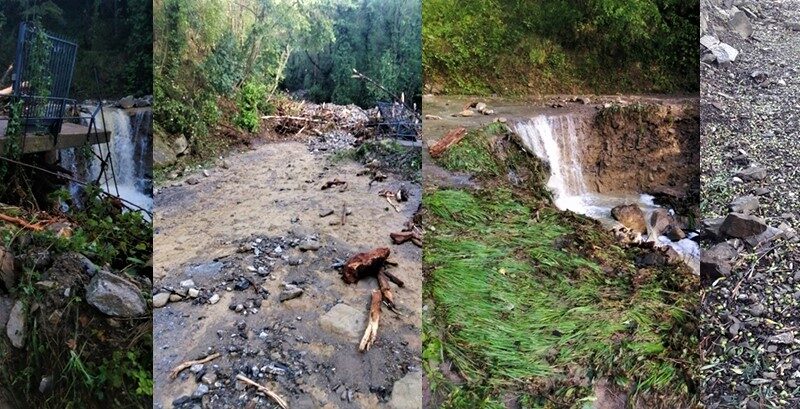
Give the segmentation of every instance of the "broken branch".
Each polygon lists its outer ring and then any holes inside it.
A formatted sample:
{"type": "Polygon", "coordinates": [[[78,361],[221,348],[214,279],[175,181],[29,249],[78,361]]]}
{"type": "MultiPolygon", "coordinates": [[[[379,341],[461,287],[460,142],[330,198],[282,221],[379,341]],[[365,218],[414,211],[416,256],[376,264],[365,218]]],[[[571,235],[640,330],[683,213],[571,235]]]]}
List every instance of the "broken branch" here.
{"type": "Polygon", "coordinates": [[[381,292],[377,290],[373,290],[371,295],[370,316],[368,324],[359,346],[359,351],[368,351],[376,339],[379,323],[381,308],[381,302],[382,296],[381,292]]]}
{"type": "Polygon", "coordinates": [[[199,360],[187,361],[181,364],[174,368],[170,374],[170,379],[176,379],[180,372],[194,365],[199,364],[203,364],[215,359],[221,356],[221,353],[216,353],[204,358],[199,360]]]}
{"type": "Polygon", "coordinates": [[[447,150],[454,145],[458,143],[466,136],[467,132],[466,128],[460,127],[447,132],[444,137],[435,143],[434,145],[429,148],[429,152],[432,158],[436,158],[440,156],[447,150]]]}
{"type": "Polygon", "coordinates": [[[285,399],[276,393],[272,391],[252,380],[241,373],[236,375],[236,379],[255,387],[261,392],[265,394],[272,399],[283,409],[288,409],[288,404],[285,399]]]}
{"type": "Polygon", "coordinates": [[[383,296],[384,301],[386,301],[389,306],[393,308],[395,304],[394,305],[393,295],[390,288],[389,284],[389,280],[387,276],[383,270],[378,273],[377,278],[380,290],[383,296]]]}
{"type": "Polygon", "coordinates": [[[39,223],[33,224],[29,223],[24,220],[17,217],[9,216],[0,213],[0,221],[3,221],[15,224],[26,229],[36,231],[41,231],[45,228],[39,223]]]}
{"type": "Polygon", "coordinates": [[[395,275],[386,270],[381,271],[383,272],[390,281],[394,283],[399,287],[404,287],[404,282],[399,278],[395,275]]]}

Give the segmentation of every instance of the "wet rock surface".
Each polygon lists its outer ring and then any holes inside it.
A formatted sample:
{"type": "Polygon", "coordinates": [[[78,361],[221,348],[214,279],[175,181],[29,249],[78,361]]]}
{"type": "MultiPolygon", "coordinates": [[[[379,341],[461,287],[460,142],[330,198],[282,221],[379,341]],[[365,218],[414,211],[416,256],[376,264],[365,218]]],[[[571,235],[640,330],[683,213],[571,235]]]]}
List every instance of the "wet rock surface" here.
{"type": "Polygon", "coordinates": [[[198,185],[180,185],[161,189],[155,200],[162,212],[156,216],[156,245],[166,251],[156,254],[155,293],[169,293],[167,305],[154,311],[155,354],[154,359],[154,408],[220,407],[277,407],[273,401],[236,379],[240,373],[284,397],[292,408],[371,408],[388,406],[395,383],[420,368],[420,298],[422,279],[419,264],[421,250],[411,245],[393,246],[388,233],[400,230],[419,205],[420,186],[391,176],[369,187],[369,176],[356,176],[364,167],[348,160],[331,164],[324,157],[327,151],[313,153],[305,143],[271,143],[244,154],[231,156],[229,169],[218,169],[198,185]],[[400,314],[383,309],[377,341],[367,353],[357,352],[358,342],[365,329],[371,289],[378,287],[375,279],[366,279],[353,286],[342,282],[339,269],[348,257],[377,245],[392,246],[392,259],[399,264],[388,268],[404,280],[407,286],[393,290],[400,314]],[[412,196],[397,212],[376,193],[382,189],[394,189],[403,182],[412,196]],[[173,381],[167,374],[181,362],[203,358],[216,352],[222,355],[196,370],[186,369],[173,381]],[[347,189],[320,189],[321,184],[335,178],[347,180],[347,189]],[[350,214],[341,225],[343,203],[350,214]]]}
{"type": "Polygon", "coordinates": [[[705,278],[701,322],[701,344],[705,358],[701,372],[704,398],[707,408],[748,407],[799,407],[800,397],[796,392],[800,367],[794,338],[800,321],[800,276],[797,272],[799,246],[794,232],[800,207],[800,173],[796,170],[800,160],[800,104],[800,83],[797,62],[800,58],[800,34],[788,23],[800,21],[800,1],[732,2],[705,0],[701,4],[704,30],[700,35],[710,35],[736,49],[739,56],[732,62],[705,60],[701,63],[702,161],[703,204],[708,234],[703,259],[706,272],[718,273],[705,278]],[[750,194],[759,196],[757,203],[753,200],[750,194]],[[732,248],[735,257],[728,260],[732,248]]]}

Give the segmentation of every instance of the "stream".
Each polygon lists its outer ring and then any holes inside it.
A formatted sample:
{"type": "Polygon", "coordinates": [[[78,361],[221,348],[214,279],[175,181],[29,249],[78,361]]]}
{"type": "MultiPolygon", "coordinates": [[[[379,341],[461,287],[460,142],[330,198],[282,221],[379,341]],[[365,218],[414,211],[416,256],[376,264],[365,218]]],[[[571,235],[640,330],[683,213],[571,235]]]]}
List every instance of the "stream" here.
{"type": "MultiPolygon", "coordinates": [[[[107,185],[101,180],[102,189],[150,212],[153,210],[152,184],[152,111],[148,109],[133,109],[127,110],[104,107],[102,117],[98,112],[97,119],[98,130],[103,128],[103,116],[105,120],[105,127],[111,131],[111,139],[109,144],[92,145],[92,149],[96,155],[106,157],[110,148],[114,176],[107,185]]],[[[101,171],[101,161],[95,156],[83,150],[86,148],[71,148],[62,151],[60,165],[69,170],[80,180],[89,181],[96,181],[101,171]]],[[[74,198],[80,194],[80,185],[71,182],[69,189],[74,198]]],[[[82,114],[84,125],[88,125],[90,114],[82,114]]]]}
{"type": "MultiPolygon", "coordinates": [[[[511,127],[521,138],[525,146],[538,157],[549,164],[551,174],[546,186],[553,192],[555,206],[562,210],[567,210],[596,219],[609,229],[621,224],[612,218],[611,209],[617,206],[628,204],[637,204],[645,214],[645,220],[650,220],[651,213],[660,207],[653,202],[653,196],[637,192],[616,192],[612,194],[601,194],[594,191],[587,185],[585,176],[581,150],[584,133],[580,120],[570,113],[561,115],[539,115],[527,120],[521,120],[514,123],[511,127]]],[[[687,238],[674,242],[662,235],[656,238],[657,245],[671,247],[679,253],[686,264],[699,273],[700,247],[693,239],[697,233],[689,233],[687,238]]],[[[648,222],[648,231],[653,231],[648,222]]]]}

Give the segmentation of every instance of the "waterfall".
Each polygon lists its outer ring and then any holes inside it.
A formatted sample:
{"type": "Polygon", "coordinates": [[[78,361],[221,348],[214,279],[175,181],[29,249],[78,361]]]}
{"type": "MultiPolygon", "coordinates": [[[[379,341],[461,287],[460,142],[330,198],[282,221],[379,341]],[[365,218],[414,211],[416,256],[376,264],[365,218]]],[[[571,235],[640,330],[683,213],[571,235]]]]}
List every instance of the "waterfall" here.
{"type": "Polygon", "coordinates": [[[547,184],[553,193],[556,206],[562,209],[568,209],[576,212],[583,213],[584,202],[581,198],[589,192],[585,182],[581,161],[579,129],[573,116],[538,116],[528,121],[516,124],[515,131],[522,139],[524,144],[530,149],[541,159],[549,163],[551,174],[547,184]]]}
{"type": "MultiPolygon", "coordinates": [[[[116,185],[109,179],[109,185],[104,184],[105,178],[101,179],[102,188],[109,193],[116,195],[142,208],[152,211],[153,203],[151,187],[151,147],[152,139],[150,135],[152,116],[150,112],[144,110],[136,111],[131,121],[131,114],[125,110],[110,108],[103,108],[103,115],[98,113],[96,120],[98,130],[103,129],[103,116],[105,121],[105,126],[111,133],[109,144],[92,145],[91,149],[97,156],[106,157],[110,150],[116,185]]],[[[101,161],[93,155],[88,156],[81,153],[80,148],[71,148],[61,152],[61,166],[72,171],[80,180],[89,181],[97,180],[101,170],[101,161]]],[[[70,190],[74,197],[80,190],[76,184],[71,184],[70,190]]],[[[84,125],[88,125],[89,115],[83,114],[84,125]]]]}

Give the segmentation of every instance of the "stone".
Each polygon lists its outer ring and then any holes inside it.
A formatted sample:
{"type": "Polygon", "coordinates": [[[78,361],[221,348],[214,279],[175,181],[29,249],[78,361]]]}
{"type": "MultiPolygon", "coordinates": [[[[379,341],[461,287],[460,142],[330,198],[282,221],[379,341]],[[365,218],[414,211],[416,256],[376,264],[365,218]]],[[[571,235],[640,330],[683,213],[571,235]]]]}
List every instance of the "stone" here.
{"type": "Polygon", "coordinates": [[[183,298],[182,296],[178,294],[173,293],[169,295],[169,301],[172,302],[179,302],[183,300],[183,298]]]}
{"type": "Polygon", "coordinates": [[[700,44],[709,49],[720,44],[720,41],[715,37],[711,35],[705,35],[700,38],[700,44]]]}
{"type": "Polygon", "coordinates": [[[213,371],[208,371],[207,373],[202,376],[201,381],[206,384],[211,385],[213,385],[217,380],[218,379],[218,375],[213,371]]]}
{"type": "Polygon", "coordinates": [[[742,239],[758,235],[767,230],[767,226],[763,220],[757,217],[739,213],[729,213],[720,227],[720,233],[728,236],[742,239]]]}
{"type": "Polygon", "coordinates": [[[753,195],[760,196],[765,196],[770,194],[770,189],[766,188],[757,188],[753,190],[753,195]]]}
{"type": "Polygon", "coordinates": [[[334,210],[330,209],[325,209],[327,210],[322,210],[319,212],[319,216],[322,218],[329,216],[333,214],[334,214],[334,210]]]}
{"type": "Polygon", "coordinates": [[[69,252],[61,255],[56,258],[52,266],[48,271],[51,276],[56,275],[64,275],[67,273],[78,273],[93,276],[100,271],[100,267],[96,265],[83,254],[75,252],[69,252]]]}
{"type": "Polygon", "coordinates": [[[733,32],[737,34],[743,39],[747,39],[752,36],[753,32],[753,27],[748,17],[745,13],[741,11],[737,11],[732,16],[729,21],[729,26],[733,32]]]}
{"type": "Polygon", "coordinates": [[[165,306],[170,300],[170,295],[172,295],[168,292],[162,292],[155,294],[153,297],[153,307],[156,308],[160,308],[165,306]]]}
{"type": "Polygon", "coordinates": [[[199,399],[206,395],[209,391],[209,386],[201,383],[196,389],[193,393],[192,396],[193,399],[199,399]]]}
{"type": "Polygon", "coordinates": [[[215,304],[220,301],[220,296],[217,294],[213,294],[209,299],[209,303],[213,305],[214,304],[215,304]]]}
{"type": "Polygon", "coordinates": [[[119,276],[106,271],[99,271],[92,279],[86,287],[86,301],[103,313],[107,315],[119,317],[134,317],[142,315],[146,312],[146,304],[138,287],[129,281],[119,276]]]}
{"type": "Polygon", "coordinates": [[[179,156],[186,154],[189,149],[189,145],[188,141],[186,137],[181,135],[172,140],[172,148],[178,157],[179,156]]]}
{"type": "Polygon", "coordinates": [[[203,176],[206,177],[210,177],[210,172],[208,170],[204,169],[202,172],[203,176]]]}
{"type": "Polygon", "coordinates": [[[735,175],[746,182],[763,180],[767,177],[767,173],[765,169],[757,166],[753,166],[745,169],[735,175]]]}
{"type": "Polygon", "coordinates": [[[291,284],[287,284],[284,290],[279,294],[279,298],[280,302],[288,301],[289,300],[300,297],[303,293],[303,289],[291,284]]]}
{"type": "Polygon", "coordinates": [[[755,248],[771,242],[776,239],[784,237],[784,233],[781,229],[770,226],[767,226],[766,230],[759,234],[744,238],[745,242],[751,246],[755,248]]]}
{"type": "Polygon", "coordinates": [[[629,204],[627,205],[621,205],[614,207],[611,211],[613,218],[618,221],[626,227],[637,233],[643,234],[647,234],[647,226],[645,222],[644,214],[638,206],[634,204],[629,204]]]}
{"type": "Polygon", "coordinates": [[[418,371],[408,373],[394,384],[392,390],[391,398],[388,403],[388,407],[394,409],[417,409],[422,407],[422,395],[420,392],[422,389],[422,374],[418,371]]]}
{"type": "Polygon", "coordinates": [[[326,331],[334,333],[345,337],[350,341],[357,342],[363,334],[364,329],[366,325],[366,311],[359,310],[345,304],[341,303],[334,306],[320,318],[320,326],[326,331]]]}
{"type": "Polygon", "coordinates": [[[686,237],[686,235],[680,227],[674,217],[665,209],[660,208],[653,211],[650,218],[650,224],[652,233],[654,237],[650,237],[650,241],[656,241],[657,236],[665,236],[672,241],[678,241],[686,237]]]}
{"type": "Polygon", "coordinates": [[[180,287],[187,288],[191,288],[195,287],[195,284],[193,280],[192,279],[188,279],[180,282],[180,287]]]}
{"type": "Polygon", "coordinates": [[[48,394],[52,391],[53,387],[53,377],[51,376],[45,376],[41,378],[38,390],[42,394],[48,394]]]}
{"type": "Polygon", "coordinates": [[[739,53],[735,48],[726,43],[719,43],[709,49],[716,58],[717,62],[721,65],[731,63],[736,60],[739,53]]]}
{"type": "Polygon", "coordinates": [[[134,107],[135,105],[135,100],[133,96],[129,95],[119,100],[117,105],[121,108],[124,109],[130,109],[134,107]]]}
{"type": "Polygon", "coordinates": [[[188,293],[189,297],[193,298],[197,298],[199,296],[200,292],[197,288],[190,288],[188,291],[188,293]]]}
{"type": "Polygon", "coordinates": [[[771,343],[788,345],[794,343],[794,334],[791,332],[786,332],[784,333],[778,334],[771,337],[767,340],[771,343]]]}
{"type": "Polygon", "coordinates": [[[9,250],[2,246],[0,246],[0,274],[5,285],[6,290],[10,290],[16,286],[17,277],[15,265],[15,259],[13,253],[9,250]]]}
{"type": "Polygon", "coordinates": [[[703,233],[714,238],[721,238],[720,229],[726,217],[720,217],[718,218],[714,218],[704,219],[702,222],[703,229],[703,233]]]}
{"type": "Polygon", "coordinates": [[[26,334],[26,324],[25,307],[21,300],[17,300],[14,305],[10,313],[6,327],[6,333],[13,346],[16,348],[23,348],[26,334]]]}
{"type": "Polygon", "coordinates": [[[482,112],[487,109],[487,105],[483,102],[478,102],[475,106],[475,110],[479,111],[477,112],[482,112]]]}
{"type": "Polygon", "coordinates": [[[200,180],[196,177],[192,176],[192,177],[187,178],[186,183],[189,185],[196,185],[200,183],[200,180]]]}
{"type": "Polygon", "coordinates": [[[759,197],[752,195],[746,195],[737,198],[730,203],[729,207],[731,212],[737,213],[750,214],[754,212],[759,206],[759,197]]]}
{"type": "Polygon", "coordinates": [[[459,116],[466,117],[471,117],[475,115],[474,111],[467,109],[462,111],[459,114],[459,116]]]}
{"type": "Polygon", "coordinates": [[[201,363],[197,364],[195,364],[190,367],[190,371],[195,374],[197,374],[203,371],[205,367],[205,365],[201,363]]]}
{"type": "Polygon", "coordinates": [[[317,241],[312,239],[306,239],[298,248],[302,251],[316,251],[320,249],[321,248],[321,244],[317,241]]]}

